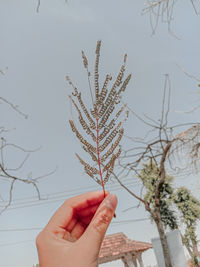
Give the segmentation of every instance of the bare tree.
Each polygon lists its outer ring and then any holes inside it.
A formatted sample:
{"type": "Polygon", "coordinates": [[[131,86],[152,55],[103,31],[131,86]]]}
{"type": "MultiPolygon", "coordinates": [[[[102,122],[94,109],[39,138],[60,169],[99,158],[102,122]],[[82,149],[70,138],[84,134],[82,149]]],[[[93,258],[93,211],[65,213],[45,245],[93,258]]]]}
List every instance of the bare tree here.
{"type": "Polygon", "coordinates": [[[197,123],[188,123],[169,126],[168,120],[170,109],[170,100],[171,88],[169,75],[165,76],[164,94],[162,104],[162,110],[160,119],[157,121],[144,114],[144,118],[139,116],[129,107],[129,111],[135,115],[141,121],[150,128],[146,133],[144,138],[140,138],[128,137],[134,143],[133,147],[127,150],[124,150],[119,160],[119,165],[122,169],[118,175],[113,174],[119,183],[135,198],[144,205],[146,210],[150,213],[151,217],[155,223],[159,234],[162,246],[166,267],[170,267],[172,266],[167,242],[165,234],[165,229],[161,217],[161,200],[164,185],[167,177],[167,173],[174,172],[176,178],[176,173],[186,169],[190,172],[194,171],[190,166],[198,166],[198,152],[200,145],[200,125],[197,123]],[[148,199],[144,198],[143,191],[144,182],[142,178],[141,172],[144,163],[146,164],[153,163],[151,164],[157,168],[157,177],[154,182],[155,182],[154,203],[150,203],[148,199]],[[139,194],[124,185],[121,179],[118,178],[123,176],[127,176],[131,175],[140,179],[142,188],[139,194]],[[177,134],[178,127],[185,127],[186,129],[177,134]],[[180,164],[181,158],[185,158],[184,159],[180,164]]]}
{"type": "MultiPolygon", "coordinates": [[[[152,34],[155,34],[157,28],[160,21],[167,24],[168,28],[168,32],[176,37],[177,37],[172,30],[172,29],[171,25],[174,18],[173,15],[175,4],[179,1],[175,0],[157,0],[151,1],[149,0],[145,2],[145,6],[142,11],[142,14],[149,14],[151,29],[152,27],[152,34]]],[[[198,0],[189,0],[191,3],[196,15],[200,15],[200,1],[198,0]]]]}
{"type": "MultiPolygon", "coordinates": [[[[19,182],[20,183],[29,184],[33,186],[38,196],[38,199],[41,199],[40,194],[38,187],[38,181],[43,178],[53,173],[54,171],[44,175],[37,177],[32,177],[32,172],[22,177],[22,175],[18,175],[23,168],[31,153],[36,151],[39,149],[32,150],[28,150],[14,143],[8,141],[6,135],[10,131],[14,129],[8,129],[3,125],[0,124],[0,184],[5,183],[7,184],[8,191],[8,195],[5,200],[0,192],[0,215],[4,211],[11,205],[13,198],[13,194],[15,183],[19,182]],[[12,155],[13,154],[18,151],[25,155],[21,155],[20,153],[21,161],[18,165],[14,167],[10,166],[9,161],[9,154],[8,150],[11,150],[12,155]]],[[[10,107],[14,111],[27,120],[28,117],[18,106],[9,101],[5,97],[0,97],[0,104],[4,104],[10,107]]],[[[0,71],[4,76],[6,71],[0,71]]]]}

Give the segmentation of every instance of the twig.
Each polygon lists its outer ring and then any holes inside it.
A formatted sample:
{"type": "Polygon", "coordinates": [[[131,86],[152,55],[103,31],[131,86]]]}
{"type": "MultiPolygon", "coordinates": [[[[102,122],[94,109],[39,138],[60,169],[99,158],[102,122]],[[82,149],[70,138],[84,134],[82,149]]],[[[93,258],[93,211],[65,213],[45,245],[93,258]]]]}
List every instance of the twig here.
{"type": "Polygon", "coordinates": [[[41,4],[40,0],[36,0],[38,1],[37,5],[36,12],[39,13],[40,5],[41,4]]]}
{"type": "Polygon", "coordinates": [[[4,102],[10,106],[18,113],[24,117],[26,120],[28,117],[28,115],[22,112],[17,105],[14,105],[13,103],[2,97],[0,97],[0,100],[4,102]]]}

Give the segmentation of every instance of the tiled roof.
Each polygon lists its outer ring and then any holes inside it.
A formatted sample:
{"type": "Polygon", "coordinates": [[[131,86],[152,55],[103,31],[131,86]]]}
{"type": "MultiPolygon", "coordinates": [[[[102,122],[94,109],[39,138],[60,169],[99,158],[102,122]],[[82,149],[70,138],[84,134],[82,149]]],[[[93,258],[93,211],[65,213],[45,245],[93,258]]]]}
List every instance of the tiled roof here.
{"type": "Polygon", "coordinates": [[[152,244],[144,242],[136,241],[129,239],[126,235],[121,232],[114,234],[108,235],[104,238],[100,252],[99,257],[99,263],[104,263],[110,261],[119,259],[126,254],[132,252],[130,253],[134,254],[134,252],[143,252],[148,249],[152,248],[152,244]]]}

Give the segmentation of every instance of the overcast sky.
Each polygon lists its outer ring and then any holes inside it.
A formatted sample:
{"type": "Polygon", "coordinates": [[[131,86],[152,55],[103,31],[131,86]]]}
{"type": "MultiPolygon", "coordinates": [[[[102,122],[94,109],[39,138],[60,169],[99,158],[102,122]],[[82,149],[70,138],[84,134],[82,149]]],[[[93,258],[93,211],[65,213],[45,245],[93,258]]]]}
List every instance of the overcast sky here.
{"type": "MultiPolygon", "coordinates": [[[[148,15],[140,15],[144,5],[143,1],[120,0],[100,1],[62,0],[41,0],[40,12],[36,13],[37,1],[17,0],[0,0],[0,70],[8,66],[6,74],[0,76],[1,96],[18,105],[22,111],[28,115],[28,120],[21,116],[4,104],[0,105],[1,124],[9,128],[17,128],[6,134],[6,139],[10,142],[32,150],[41,147],[37,152],[32,153],[23,168],[18,173],[22,178],[31,173],[33,178],[48,173],[57,168],[54,174],[40,181],[38,185],[43,198],[38,203],[36,191],[29,185],[15,184],[13,205],[0,216],[0,265],[4,267],[31,267],[38,262],[34,240],[40,228],[44,226],[57,208],[67,197],[99,188],[96,184],[85,175],[74,154],[80,150],[79,144],[71,131],[68,122],[71,115],[68,94],[72,91],[65,79],[66,74],[70,76],[86,98],[89,94],[85,70],[82,65],[81,50],[85,50],[93,70],[96,41],[102,39],[100,66],[101,82],[106,72],[116,75],[122,63],[124,54],[128,53],[127,74],[132,72],[132,79],[124,95],[124,100],[135,111],[141,115],[145,113],[157,120],[160,115],[165,73],[170,75],[172,93],[170,119],[172,123],[179,123],[199,120],[199,111],[189,114],[177,113],[173,110],[187,111],[199,104],[197,81],[189,78],[176,66],[179,64],[190,73],[200,77],[200,37],[199,33],[200,19],[195,14],[190,1],[179,1],[175,7],[172,25],[173,30],[181,40],[174,37],[168,33],[166,24],[159,24],[156,35],[151,36],[151,29],[148,15]]],[[[109,186],[110,191],[117,194],[119,201],[117,212],[117,217],[109,229],[109,233],[123,232],[131,239],[150,242],[152,237],[158,236],[155,227],[149,220],[135,221],[126,224],[117,222],[128,220],[147,219],[148,215],[142,207],[124,212],[124,210],[137,204],[136,200],[131,197],[114,181],[109,186]]],[[[126,134],[130,136],[144,136],[143,128],[134,116],[131,116],[126,124],[126,134]]],[[[18,166],[25,156],[21,151],[7,150],[5,161],[10,169],[18,166]]],[[[180,184],[185,184],[199,192],[199,185],[195,177],[188,178],[183,175],[179,177],[180,184]]],[[[143,255],[145,266],[156,263],[152,250],[143,255]]],[[[0,185],[0,194],[4,199],[8,199],[8,182],[2,181],[0,185]]],[[[125,180],[129,187],[137,193],[140,189],[134,176],[131,180],[125,180]]],[[[115,262],[101,266],[123,266],[122,262],[115,262]]],[[[122,144],[126,147],[127,143],[125,139],[122,144]]]]}

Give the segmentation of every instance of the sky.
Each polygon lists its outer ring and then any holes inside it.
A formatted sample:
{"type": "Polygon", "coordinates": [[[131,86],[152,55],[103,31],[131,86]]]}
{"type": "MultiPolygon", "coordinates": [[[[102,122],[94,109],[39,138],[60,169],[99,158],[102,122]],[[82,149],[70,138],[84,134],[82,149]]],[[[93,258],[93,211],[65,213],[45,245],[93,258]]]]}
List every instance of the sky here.
{"type": "MultiPolygon", "coordinates": [[[[37,235],[64,200],[74,195],[100,189],[97,185],[85,175],[74,154],[80,150],[79,144],[71,131],[68,121],[71,117],[70,105],[68,97],[72,90],[66,82],[65,76],[69,75],[85,97],[89,96],[86,72],[82,65],[81,50],[85,50],[92,71],[94,62],[96,41],[101,39],[102,45],[100,63],[100,78],[101,82],[106,72],[116,75],[123,61],[123,54],[128,53],[126,73],[132,73],[132,79],[124,95],[124,100],[138,115],[147,114],[158,121],[161,110],[165,74],[169,74],[171,85],[171,100],[170,123],[197,122],[199,118],[199,109],[192,113],[176,112],[189,110],[199,105],[198,82],[184,74],[177,64],[183,67],[187,72],[200,78],[200,38],[199,34],[200,20],[195,14],[190,1],[178,1],[174,8],[174,16],[171,27],[178,37],[177,38],[168,33],[166,24],[159,23],[156,34],[152,36],[149,16],[141,14],[144,7],[144,1],[118,0],[103,1],[59,0],[41,0],[40,11],[36,13],[37,1],[24,1],[0,0],[0,21],[1,25],[0,42],[0,70],[8,69],[4,75],[0,75],[1,96],[19,106],[20,110],[28,115],[27,119],[11,109],[8,105],[1,103],[1,124],[10,129],[5,136],[10,143],[18,145],[32,152],[22,168],[15,173],[21,177],[35,178],[53,172],[45,178],[37,180],[42,199],[38,201],[36,192],[32,186],[18,183],[14,187],[12,204],[5,212],[0,215],[0,258],[2,267],[31,267],[38,262],[35,241],[37,235]]],[[[155,226],[148,220],[149,216],[142,207],[125,210],[138,204],[135,200],[112,179],[107,188],[118,196],[117,218],[113,222],[109,228],[108,233],[124,232],[131,239],[147,242],[151,242],[151,238],[156,237],[157,233],[155,226]]],[[[4,158],[8,168],[17,168],[28,153],[10,147],[5,153],[4,158]]],[[[140,122],[131,115],[125,126],[127,136],[145,136],[145,131],[140,122]]],[[[198,195],[200,189],[197,175],[187,176],[183,174],[177,178],[177,183],[186,185],[198,195]]],[[[122,180],[131,189],[139,193],[140,187],[136,177],[122,180]]],[[[8,182],[0,179],[0,195],[5,200],[9,198],[8,182]]],[[[145,266],[156,264],[153,250],[150,250],[143,255],[145,266]]],[[[113,263],[103,264],[102,266],[123,266],[122,262],[118,261],[113,263]]],[[[125,137],[122,143],[125,149],[130,145],[125,137]]]]}

